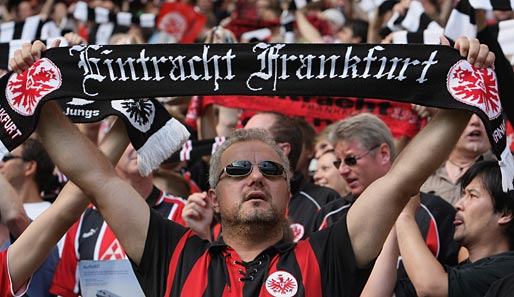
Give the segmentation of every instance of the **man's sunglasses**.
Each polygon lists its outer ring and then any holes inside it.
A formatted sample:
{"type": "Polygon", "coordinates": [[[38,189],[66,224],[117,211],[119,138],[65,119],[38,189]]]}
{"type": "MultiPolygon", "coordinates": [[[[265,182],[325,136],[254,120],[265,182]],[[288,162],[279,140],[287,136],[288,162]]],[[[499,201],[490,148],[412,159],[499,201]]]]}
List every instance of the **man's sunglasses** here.
{"type": "Polygon", "coordinates": [[[9,153],[5,155],[4,155],[2,159],[2,163],[3,161],[4,163],[10,160],[16,159],[18,158],[23,159],[23,157],[19,156],[9,153]]]}
{"type": "Polygon", "coordinates": [[[357,164],[357,161],[361,159],[372,151],[378,148],[380,146],[379,144],[374,146],[360,156],[350,156],[345,158],[344,160],[338,159],[337,160],[333,162],[334,166],[339,169],[343,160],[347,166],[353,166],[357,164]]]}
{"type": "MultiPolygon", "coordinates": [[[[242,177],[246,176],[250,174],[253,168],[254,164],[246,160],[241,161],[236,161],[229,164],[224,168],[219,177],[224,173],[231,177],[242,177]]],[[[261,173],[266,176],[279,176],[283,175],[285,171],[283,166],[277,162],[271,161],[262,161],[255,165],[257,165],[261,173]]]]}

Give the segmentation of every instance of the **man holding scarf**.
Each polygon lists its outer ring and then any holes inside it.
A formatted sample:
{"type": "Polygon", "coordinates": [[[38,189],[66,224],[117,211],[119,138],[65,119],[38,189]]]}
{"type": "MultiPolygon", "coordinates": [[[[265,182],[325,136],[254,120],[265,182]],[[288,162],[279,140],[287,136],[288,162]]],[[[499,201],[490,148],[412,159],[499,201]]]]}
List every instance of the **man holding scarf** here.
{"type": "MultiPolygon", "coordinates": [[[[288,186],[289,176],[284,172],[289,163],[280,149],[263,133],[250,129],[226,141],[213,156],[211,167],[209,198],[216,211],[220,213],[223,232],[222,239],[212,244],[197,237],[189,230],[152,213],[138,193],[116,175],[114,168],[105,158],[66,118],[54,103],[50,102],[42,107],[37,130],[57,166],[91,198],[113,230],[133,263],[140,282],[147,296],[175,296],[187,291],[189,296],[221,296],[234,293],[243,296],[280,296],[276,294],[331,296],[353,296],[358,295],[370,269],[397,217],[412,195],[416,193],[423,182],[447,156],[470,117],[470,112],[458,110],[442,110],[408,145],[387,174],[368,187],[347,214],[347,218],[297,244],[283,241],[283,225],[290,194],[288,186]],[[421,151],[431,153],[422,156],[421,151]]],[[[486,67],[492,65],[495,56],[476,41],[463,38],[456,43],[456,48],[477,66],[486,67]]],[[[27,46],[17,53],[11,65],[13,70],[19,73],[37,60],[46,46],[37,41],[32,47],[27,46]]]]}

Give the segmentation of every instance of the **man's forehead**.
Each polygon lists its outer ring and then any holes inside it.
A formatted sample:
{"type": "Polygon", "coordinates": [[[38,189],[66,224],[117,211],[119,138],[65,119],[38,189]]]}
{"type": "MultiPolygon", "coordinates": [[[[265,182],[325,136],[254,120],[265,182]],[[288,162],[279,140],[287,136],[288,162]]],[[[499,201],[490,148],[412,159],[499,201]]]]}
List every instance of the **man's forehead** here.
{"type": "Polygon", "coordinates": [[[271,114],[267,114],[263,113],[261,114],[257,114],[250,118],[246,125],[245,124],[245,129],[253,128],[257,128],[269,130],[273,125],[275,121],[275,117],[271,114]]]}
{"type": "Polygon", "coordinates": [[[344,154],[355,151],[359,151],[363,149],[363,146],[361,141],[357,139],[349,139],[347,140],[341,140],[337,141],[334,147],[335,153],[338,154],[344,154]]]}
{"type": "Polygon", "coordinates": [[[260,161],[261,160],[281,160],[278,154],[270,145],[258,140],[248,141],[235,143],[228,148],[224,151],[221,157],[222,162],[232,162],[238,160],[260,161]]]}
{"type": "Polygon", "coordinates": [[[20,156],[23,151],[23,148],[24,144],[22,144],[20,145],[11,151],[11,153],[16,155],[20,154],[20,156]]]}

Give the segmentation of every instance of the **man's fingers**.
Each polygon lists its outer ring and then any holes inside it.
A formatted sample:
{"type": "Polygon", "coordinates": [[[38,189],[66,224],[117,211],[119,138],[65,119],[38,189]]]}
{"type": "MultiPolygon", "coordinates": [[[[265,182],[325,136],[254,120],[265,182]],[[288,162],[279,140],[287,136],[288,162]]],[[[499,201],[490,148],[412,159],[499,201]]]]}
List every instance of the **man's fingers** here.
{"type": "Polygon", "coordinates": [[[10,69],[11,69],[16,73],[20,73],[24,70],[21,70],[21,69],[16,61],[16,58],[21,55],[21,49],[16,49],[13,56],[10,60],[9,58],[9,65],[10,69]]]}
{"type": "Polygon", "coordinates": [[[489,52],[485,61],[485,65],[483,66],[488,67],[492,67],[494,69],[495,54],[493,52],[489,52]]]}
{"type": "Polygon", "coordinates": [[[195,219],[199,218],[200,214],[199,212],[193,209],[190,209],[186,216],[186,217],[190,218],[195,219]]]}
{"type": "Polygon", "coordinates": [[[454,46],[455,49],[459,50],[460,55],[463,57],[467,57],[468,55],[469,50],[470,42],[466,37],[460,37],[456,42],[454,46]]]}
{"type": "Polygon", "coordinates": [[[61,43],[61,39],[59,38],[57,39],[55,39],[50,46],[50,48],[54,48],[59,47],[61,43]]]}
{"type": "Polygon", "coordinates": [[[41,53],[47,49],[46,45],[42,42],[38,40],[31,45],[30,44],[26,44],[30,50],[30,55],[29,53],[25,54],[26,56],[26,61],[30,61],[31,64],[41,58],[41,53]]]}
{"type": "Polygon", "coordinates": [[[12,59],[10,59],[10,65],[13,70],[17,73],[21,73],[27,69],[33,62],[30,61],[30,59],[26,58],[24,53],[23,48],[22,49],[16,50],[14,55],[12,59]]]}
{"type": "Polygon", "coordinates": [[[201,194],[196,193],[188,197],[187,205],[188,204],[197,204],[203,206],[201,207],[205,207],[207,204],[206,200],[205,202],[206,196],[201,195],[201,194]]]}
{"type": "Polygon", "coordinates": [[[467,60],[470,64],[475,64],[476,61],[479,56],[479,51],[480,53],[481,46],[478,40],[479,39],[474,38],[469,40],[469,47],[468,51],[467,60]]]}
{"type": "Polygon", "coordinates": [[[450,44],[449,40],[443,35],[441,35],[440,38],[441,45],[444,45],[449,46],[450,44]]]}
{"type": "Polygon", "coordinates": [[[484,65],[488,55],[489,51],[487,45],[481,44],[480,46],[479,44],[479,49],[477,57],[475,60],[474,66],[478,68],[480,68],[484,65]]]}

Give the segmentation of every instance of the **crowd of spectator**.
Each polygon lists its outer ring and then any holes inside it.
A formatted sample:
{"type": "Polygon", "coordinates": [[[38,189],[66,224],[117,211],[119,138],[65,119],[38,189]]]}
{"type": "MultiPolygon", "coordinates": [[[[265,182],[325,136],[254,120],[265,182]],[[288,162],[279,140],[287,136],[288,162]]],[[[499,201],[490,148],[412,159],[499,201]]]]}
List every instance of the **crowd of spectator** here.
{"type": "MultiPolygon", "coordinates": [[[[43,106],[35,133],[17,148],[3,155],[0,165],[0,294],[7,296],[86,296],[87,284],[80,264],[112,260],[104,272],[131,275],[122,281],[105,280],[103,286],[111,294],[125,282],[136,279],[144,296],[510,296],[514,281],[514,191],[503,192],[500,166],[481,118],[466,111],[441,109],[372,98],[351,98],[339,97],[282,98],[286,105],[263,104],[243,104],[248,96],[181,96],[156,98],[191,135],[188,145],[198,152],[186,158],[168,158],[149,175],[140,174],[138,152],[130,143],[122,123],[112,115],[94,123],[73,124],[52,101],[43,106]],[[345,102],[312,116],[307,109],[321,102],[345,102]],[[132,269],[117,271],[119,261],[129,261],[132,269]]],[[[472,8],[467,0],[318,0],[190,0],[181,2],[117,0],[9,0],[1,2],[0,49],[1,71],[20,73],[40,58],[42,53],[52,46],[199,43],[258,43],[360,44],[435,43],[456,48],[466,60],[495,68],[510,141],[514,135],[514,47],[505,35],[514,34],[514,8],[497,9],[472,8]],[[467,14],[469,23],[456,28],[455,14],[467,14]],[[469,10],[456,10],[465,1],[469,10]],[[430,39],[431,34],[448,38],[430,39]]]]}

